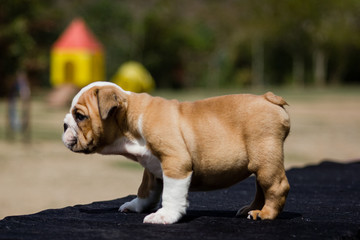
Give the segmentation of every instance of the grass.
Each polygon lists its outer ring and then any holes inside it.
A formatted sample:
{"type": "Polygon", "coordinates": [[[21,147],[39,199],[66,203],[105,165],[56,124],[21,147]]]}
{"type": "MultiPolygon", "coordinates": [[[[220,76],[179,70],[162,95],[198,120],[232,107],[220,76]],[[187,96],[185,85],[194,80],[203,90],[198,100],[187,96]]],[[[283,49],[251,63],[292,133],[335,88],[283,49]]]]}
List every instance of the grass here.
{"type": "MultiPolygon", "coordinates": [[[[63,125],[62,121],[64,117],[65,109],[53,109],[49,108],[43,100],[34,100],[31,104],[31,118],[30,122],[31,140],[35,142],[40,141],[56,141],[61,139],[63,125]]],[[[5,140],[6,136],[7,124],[6,118],[7,114],[7,105],[5,101],[0,101],[0,110],[1,114],[0,123],[0,140],[5,140]]],[[[16,138],[17,140],[21,139],[20,133],[16,132],[16,138]]],[[[20,116],[20,114],[17,115],[20,116]]]]}
{"type": "Polygon", "coordinates": [[[142,172],[143,168],[140,164],[133,161],[118,161],[111,164],[115,167],[118,168],[133,170],[141,170],[142,172]]]}

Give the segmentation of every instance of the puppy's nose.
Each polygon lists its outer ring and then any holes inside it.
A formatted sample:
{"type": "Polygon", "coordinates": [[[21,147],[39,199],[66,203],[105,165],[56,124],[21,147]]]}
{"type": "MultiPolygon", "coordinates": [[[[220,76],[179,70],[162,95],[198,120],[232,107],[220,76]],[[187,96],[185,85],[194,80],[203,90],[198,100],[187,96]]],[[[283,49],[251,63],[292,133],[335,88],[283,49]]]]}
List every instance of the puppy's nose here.
{"type": "Polygon", "coordinates": [[[68,124],[64,123],[64,133],[68,128],[68,124]]]}

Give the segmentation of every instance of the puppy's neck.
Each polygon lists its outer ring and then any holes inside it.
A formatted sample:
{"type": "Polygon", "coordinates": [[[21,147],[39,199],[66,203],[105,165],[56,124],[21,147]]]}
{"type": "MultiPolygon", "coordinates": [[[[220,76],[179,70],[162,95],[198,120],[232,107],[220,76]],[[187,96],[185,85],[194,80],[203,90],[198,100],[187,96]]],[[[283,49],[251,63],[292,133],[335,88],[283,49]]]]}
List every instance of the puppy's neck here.
{"type": "Polygon", "coordinates": [[[145,155],[149,151],[146,140],[143,134],[143,115],[149,101],[150,96],[146,94],[144,102],[144,94],[131,94],[127,100],[128,102],[127,109],[119,110],[116,114],[116,131],[113,130],[112,134],[114,137],[111,142],[108,142],[106,146],[100,149],[99,149],[98,153],[103,154],[109,154],[122,155],[137,161],[145,155]]]}

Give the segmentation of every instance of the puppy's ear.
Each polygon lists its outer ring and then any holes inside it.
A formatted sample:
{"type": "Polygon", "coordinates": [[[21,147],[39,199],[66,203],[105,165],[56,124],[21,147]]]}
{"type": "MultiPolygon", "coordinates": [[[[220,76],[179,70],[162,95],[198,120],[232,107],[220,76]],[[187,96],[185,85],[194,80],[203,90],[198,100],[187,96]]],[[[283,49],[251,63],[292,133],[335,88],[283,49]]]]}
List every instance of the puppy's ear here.
{"type": "Polygon", "coordinates": [[[95,93],[97,96],[99,112],[101,119],[104,120],[108,118],[112,113],[113,112],[120,107],[125,100],[122,97],[117,91],[111,88],[100,88],[102,89],[97,89],[95,93]]]}

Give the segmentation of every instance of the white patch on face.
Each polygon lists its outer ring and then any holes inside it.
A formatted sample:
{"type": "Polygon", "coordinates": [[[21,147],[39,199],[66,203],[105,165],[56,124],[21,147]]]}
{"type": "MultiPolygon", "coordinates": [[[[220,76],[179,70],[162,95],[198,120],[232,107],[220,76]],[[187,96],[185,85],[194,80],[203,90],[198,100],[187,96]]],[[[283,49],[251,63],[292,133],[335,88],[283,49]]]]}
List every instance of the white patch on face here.
{"type": "Polygon", "coordinates": [[[76,123],[72,115],[73,114],[68,113],[65,117],[64,122],[67,126],[66,132],[65,130],[62,137],[63,142],[67,148],[72,149],[72,147],[76,144],[77,140],[77,132],[78,128],[76,123]]]}
{"type": "Polygon", "coordinates": [[[132,93],[124,90],[119,86],[114,83],[108,82],[97,81],[99,82],[94,82],[88,85],[81,89],[73,99],[72,104],[70,110],[70,112],[77,103],[82,94],[93,87],[110,86],[116,87],[117,88],[126,94],[129,95],[132,93]]]}
{"type": "Polygon", "coordinates": [[[78,128],[76,123],[71,113],[75,105],[78,103],[79,99],[83,93],[94,87],[99,86],[97,87],[106,86],[112,86],[117,88],[126,94],[130,96],[131,92],[123,90],[122,88],[115,84],[110,82],[94,82],[90,84],[81,89],[72,100],[72,104],[70,108],[70,112],[65,116],[64,122],[68,127],[69,128],[65,130],[63,134],[62,139],[65,145],[71,150],[75,143],[76,145],[77,138],[77,134],[78,128]]]}
{"type": "Polygon", "coordinates": [[[164,185],[162,197],[162,208],[156,212],[149,215],[144,218],[144,223],[161,224],[171,224],[176,222],[186,213],[186,209],[188,205],[187,197],[189,188],[191,182],[191,178],[192,174],[183,179],[176,179],[168,177],[163,174],[163,183],[164,185]]]}
{"type": "Polygon", "coordinates": [[[138,130],[141,137],[136,139],[130,139],[126,137],[122,137],[118,138],[115,142],[110,145],[103,148],[99,153],[104,155],[113,154],[119,154],[130,158],[138,162],[145,168],[150,172],[160,179],[162,178],[162,170],[160,160],[156,156],[152,154],[151,150],[147,147],[147,143],[143,135],[142,130],[142,114],[138,120],[138,130]]]}

